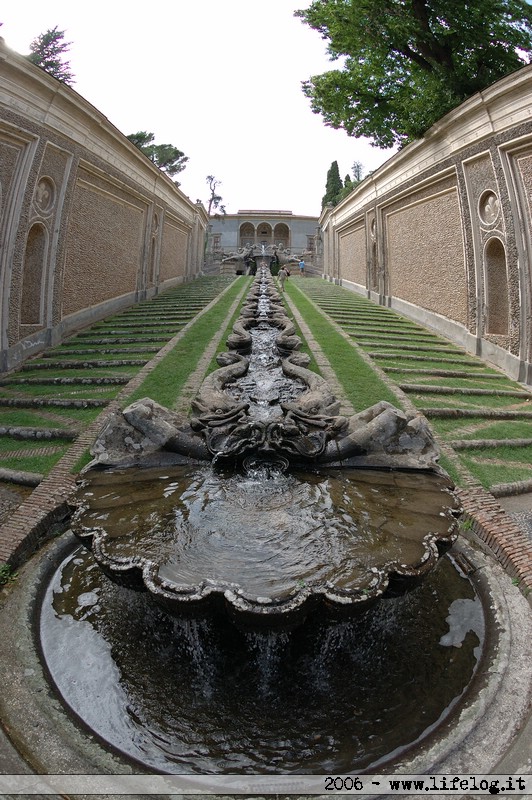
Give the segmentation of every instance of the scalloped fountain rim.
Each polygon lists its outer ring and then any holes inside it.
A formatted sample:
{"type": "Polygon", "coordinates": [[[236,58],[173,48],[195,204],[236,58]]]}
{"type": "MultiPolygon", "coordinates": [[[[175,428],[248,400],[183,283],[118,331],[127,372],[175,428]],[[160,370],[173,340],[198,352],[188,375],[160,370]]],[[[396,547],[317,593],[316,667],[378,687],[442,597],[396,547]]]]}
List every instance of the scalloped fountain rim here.
{"type": "MultiPolygon", "coordinates": [[[[448,493],[455,502],[454,507],[445,508],[443,514],[448,520],[447,534],[427,532],[420,542],[424,549],[417,563],[408,564],[392,559],[379,566],[368,567],[366,573],[371,578],[365,586],[352,589],[337,588],[331,581],[302,585],[281,598],[252,595],[235,582],[204,580],[196,584],[177,583],[160,575],[161,566],[151,559],[138,554],[130,556],[110,555],[105,543],[110,537],[102,527],[82,528],[75,531],[76,535],[92,552],[101,569],[116,582],[131,588],[148,591],[160,605],[175,614],[210,613],[221,603],[233,618],[243,620],[248,617],[261,618],[270,625],[288,624],[292,618],[304,617],[312,607],[321,604],[331,611],[346,614],[355,613],[357,609],[381,598],[400,594],[416,585],[433,569],[441,555],[451,547],[458,535],[458,518],[461,508],[449,488],[442,488],[442,493],[448,493]]],[[[417,470],[421,473],[442,476],[429,470],[417,470]]]]}

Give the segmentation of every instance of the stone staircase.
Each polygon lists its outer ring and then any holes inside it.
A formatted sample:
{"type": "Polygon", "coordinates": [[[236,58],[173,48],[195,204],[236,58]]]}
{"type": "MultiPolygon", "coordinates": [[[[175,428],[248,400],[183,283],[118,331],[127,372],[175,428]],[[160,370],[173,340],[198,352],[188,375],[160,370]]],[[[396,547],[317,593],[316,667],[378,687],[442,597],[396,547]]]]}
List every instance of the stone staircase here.
{"type": "Polygon", "coordinates": [[[447,340],[388,308],[376,305],[365,298],[335,285],[311,279],[299,282],[298,287],[349,336],[385,373],[409,399],[413,405],[429,419],[435,431],[458,467],[494,494],[498,494],[503,484],[507,493],[532,490],[532,394],[529,388],[518,383],[447,340]]]}
{"type": "Polygon", "coordinates": [[[59,346],[48,350],[31,359],[17,370],[0,376],[0,482],[34,485],[49,471],[79,434],[137,373],[191,320],[227,287],[233,278],[213,276],[180,286],[95,324],[70,337],[59,346]]]}

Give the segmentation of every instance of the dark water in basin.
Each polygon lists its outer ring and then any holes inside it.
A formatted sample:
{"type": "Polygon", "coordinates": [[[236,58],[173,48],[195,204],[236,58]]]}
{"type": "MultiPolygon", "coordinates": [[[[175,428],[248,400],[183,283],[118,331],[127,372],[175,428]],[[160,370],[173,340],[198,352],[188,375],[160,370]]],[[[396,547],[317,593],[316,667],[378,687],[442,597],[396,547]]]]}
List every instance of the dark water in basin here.
{"type": "Polygon", "coordinates": [[[44,598],[40,625],[44,657],[56,686],[74,712],[100,737],[149,769],[171,772],[254,773],[344,773],[367,768],[415,741],[448,715],[470,682],[477,665],[483,637],[481,605],[470,583],[445,555],[420,587],[402,597],[381,601],[351,621],[331,623],[316,614],[293,632],[245,633],[223,618],[208,621],[180,620],[166,615],[148,596],[122,588],[107,580],[88,552],[81,548],[61,564],[44,598]]]}

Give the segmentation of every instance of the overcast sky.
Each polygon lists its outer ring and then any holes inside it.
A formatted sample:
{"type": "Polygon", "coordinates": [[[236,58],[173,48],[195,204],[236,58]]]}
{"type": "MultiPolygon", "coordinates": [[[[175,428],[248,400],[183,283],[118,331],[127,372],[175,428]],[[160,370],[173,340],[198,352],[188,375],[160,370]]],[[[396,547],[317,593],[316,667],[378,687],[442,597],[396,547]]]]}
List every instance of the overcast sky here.
{"type": "Polygon", "coordinates": [[[5,4],[0,17],[0,32],[11,49],[27,55],[32,39],[57,25],[72,44],[67,56],[76,79],[73,88],[97,108],[125,135],[142,130],[154,132],[156,143],[173,143],[190,158],[185,170],[177,177],[186,196],[208,202],[207,175],[212,174],[221,182],[219,189],[229,214],[242,209],[282,209],[308,215],[319,215],[328,168],[337,159],[342,179],[357,161],[363,163],[365,175],[388,159],[393,152],[376,149],[365,140],[350,138],[346,133],[326,127],[319,115],[313,114],[300,82],[333,67],[326,54],[326,44],[318,33],[293,16],[294,9],[309,7],[311,0],[154,0],[136,6],[124,0],[27,0],[5,4]]]}

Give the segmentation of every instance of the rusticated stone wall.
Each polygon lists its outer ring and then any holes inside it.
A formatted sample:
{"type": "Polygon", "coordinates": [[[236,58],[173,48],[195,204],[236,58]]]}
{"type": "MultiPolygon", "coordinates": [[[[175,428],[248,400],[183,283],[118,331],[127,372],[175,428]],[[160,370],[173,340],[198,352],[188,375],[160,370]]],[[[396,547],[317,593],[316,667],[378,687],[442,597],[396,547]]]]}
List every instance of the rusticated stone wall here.
{"type": "Polygon", "coordinates": [[[187,232],[176,218],[167,217],[164,230],[160,260],[160,281],[164,283],[173,277],[174,272],[177,270],[178,274],[185,275],[185,265],[186,242],[187,232]],[[178,256],[176,260],[176,253],[178,256]]]}
{"type": "Polygon", "coordinates": [[[419,321],[440,332],[524,382],[532,384],[532,116],[532,66],[527,66],[474,96],[434,125],[422,139],[404,148],[358,186],[340,205],[322,212],[320,257],[323,275],[419,321]]]}
{"type": "Polygon", "coordinates": [[[448,190],[420,199],[411,199],[411,202],[397,204],[394,209],[388,209],[385,218],[387,259],[389,282],[389,292],[398,298],[425,308],[429,311],[451,317],[463,325],[467,325],[467,297],[463,290],[465,274],[459,203],[456,190],[448,190]],[[424,276],[423,282],[418,279],[420,275],[424,276]]]}
{"type": "Polygon", "coordinates": [[[143,235],[147,210],[147,204],[129,194],[127,190],[81,170],[74,190],[70,213],[64,270],[63,315],[67,316],[81,310],[87,306],[93,306],[135,291],[143,257],[143,235]]]}
{"type": "Polygon", "coordinates": [[[56,344],[71,331],[177,283],[195,278],[203,269],[203,243],[208,220],[204,207],[192,202],[94,107],[73,91],[7,48],[0,38],[0,243],[0,372],[17,366],[27,357],[52,344],[56,344]]]}
{"type": "Polygon", "coordinates": [[[341,234],[339,242],[340,260],[343,266],[343,270],[346,280],[352,281],[356,283],[364,283],[366,279],[366,232],[363,218],[358,220],[346,231],[341,234]]]}

